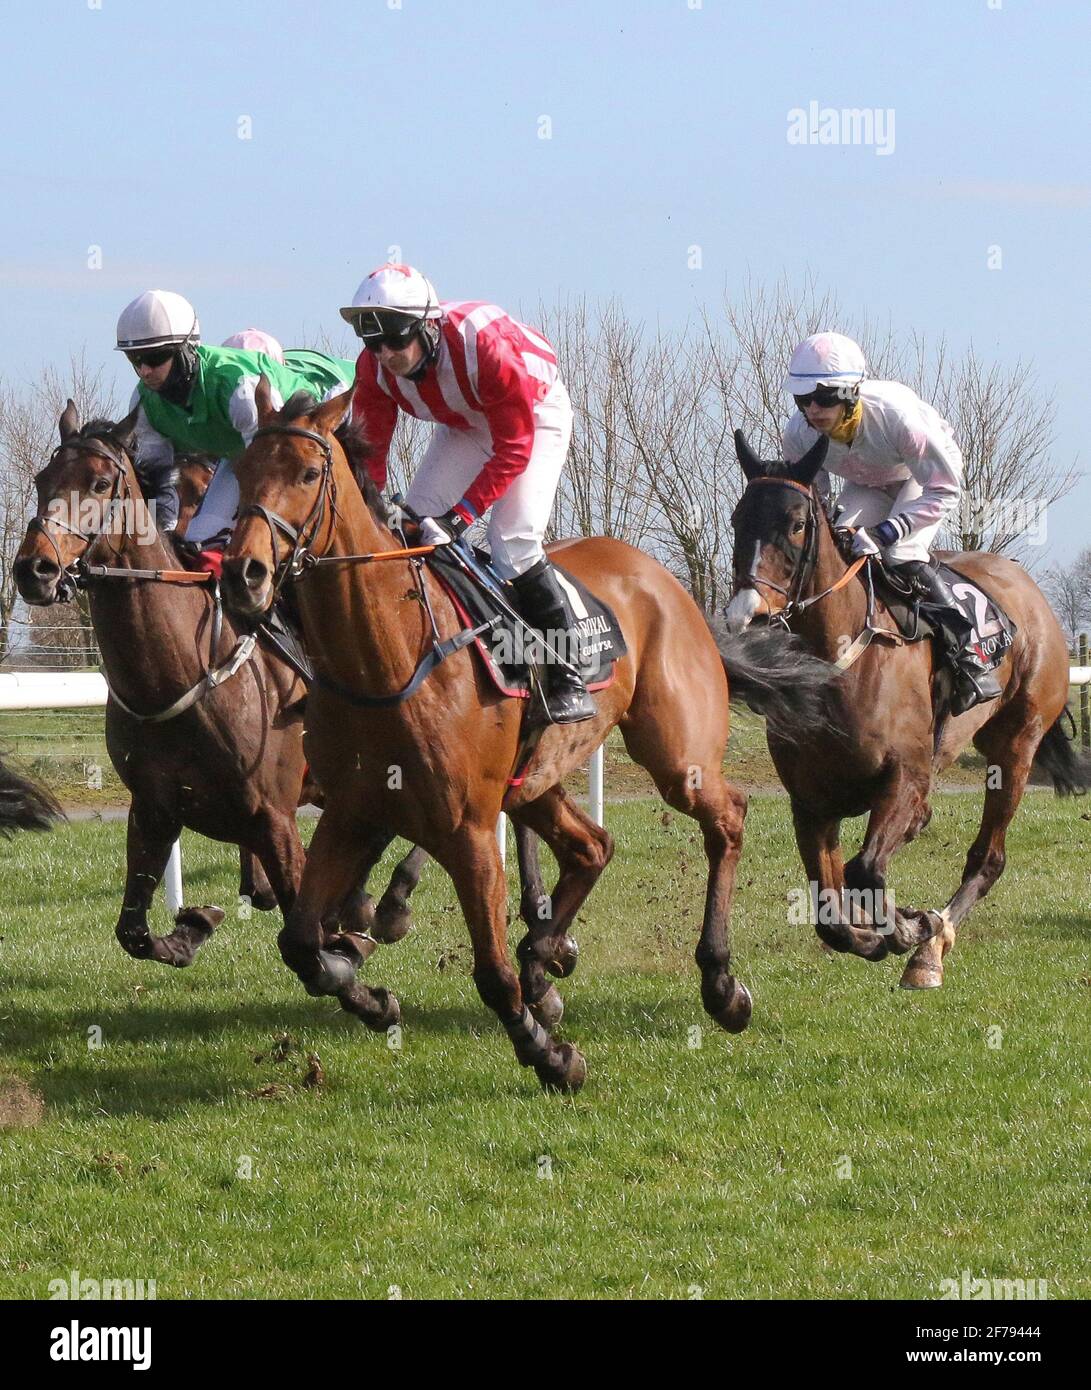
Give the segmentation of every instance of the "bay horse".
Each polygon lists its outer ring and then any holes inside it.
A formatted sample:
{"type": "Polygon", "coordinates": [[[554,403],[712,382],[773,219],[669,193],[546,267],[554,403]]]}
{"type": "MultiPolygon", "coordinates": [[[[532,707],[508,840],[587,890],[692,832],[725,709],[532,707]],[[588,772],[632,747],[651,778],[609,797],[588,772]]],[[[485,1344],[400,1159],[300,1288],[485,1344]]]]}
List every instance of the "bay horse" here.
{"type": "Polygon", "coordinates": [[[818,934],[829,947],[873,960],[916,948],[901,977],[902,988],[937,988],[943,983],[944,959],[954,943],[957,929],[1004,871],[1006,833],[1035,763],[1050,776],[1058,794],[1083,793],[1091,781],[1089,761],[1073,751],[1063,729],[1069,685],[1069,657],[1064,635],[1044,595],[1020,564],[987,551],[940,555],[999,604],[1017,626],[1014,642],[997,671],[1003,694],[958,716],[948,716],[945,701],[933,702],[935,659],[932,640],[905,643],[878,595],[870,619],[864,566],[845,560],[814,482],[829,447],[824,437],[797,463],[761,462],[738,431],[735,448],[748,484],[734,514],[734,586],[727,612],[728,630],[743,631],[755,617],[801,636],[816,655],[844,667],[830,714],[840,736],[809,728],[768,730],[768,742],[776,769],[790,796],[797,844],[810,883],[818,934]],[[989,764],[982,820],[957,889],[939,912],[888,911],[885,876],[891,857],[921,831],[931,818],[930,792],[936,776],[972,742],[989,764]],[[841,820],[866,813],[870,816],[861,850],[845,864],[840,847],[841,820]],[[844,889],[866,893],[879,912],[845,913],[842,909],[844,889]]]}
{"type": "Polygon", "coordinates": [[[822,664],[780,651],[779,664],[761,659],[778,645],[737,639],[720,654],[703,616],[681,584],[652,558],[617,540],[598,538],[563,545],[563,566],[612,607],[628,644],[612,683],[596,695],[596,719],[546,729],[516,783],[511,781],[521,746],[522,701],[502,697],[489,682],[477,657],[463,645],[421,678],[444,644],[464,631],[455,607],[432,573],[391,533],[390,516],[369,477],[353,473],[335,431],[344,420],[351,392],[316,407],[307,397],[294,397],[277,413],[264,379],[256,390],[260,429],[235,466],[241,493],[238,523],[224,559],[224,599],[250,620],[268,607],[281,584],[292,581],[316,678],[308,705],[305,747],[327,799],[308,857],[299,896],[280,935],[281,954],[312,995],[331,995],[369,1027],[385,1030],[401,1016],[392,993],[356,980],[361,959],[350,939],[323,928],[330,908],[371,865],[384,839],[396,832],[432,853],[452,878],[472,938],[474,985],[507,1031],[519,1063],[532,1067],[545,1087],[574,1091],[585,1081],[586,1062],[574,1045],[551,1037],[559,996],[544,971],[565,974],[574,962],[568,927],[613,853],[613,838],[572,803],[560,784],[619,725],[630,755],[650,772],[664,800],[699,823],[709,866],[703,923],[697,953],[704,1008],[731,1033],[745,1029],[751,1015],[751,994],[732,973],[728,928],[747,799],[721,771],[729,724],[727,673],[767,709],[816,705],[829,677],[822,664]],[[546,841],[557,859],[560,875],[548,906],[519,945],[519,976],[507,954],[506,883],[494,834],[500,810],[546,841]]]}
{"type": "Polygon", "coordinates": [[[51,828],[53,822],[62,816],[61,809],[50,791],[37,781],[20,773],[0,759],[0,838],[9,838],[13,832],[21,830],[45,831],[51,828]]]}
{"type": "MultiPolygon", "coordinates": [[[[306,779],[300,702],[305,690],[299,677],[233,625],[211,593],[210,575],[182,573],[171,543],[156,530],[132,462],[136,412],[119,424],[98,420],[81,426],[71,400],[59,420],[60,444],[36,480],[38,504],[13,569],[20,594],[28,604],[48,605],[70,595],[73,573],[88,575],[91,615],[109,690],[105,722],[108,755],[132,798],[128,817],[126,882],[115,935],[129,955],[180,967],[189,965],[225,913],[213,907],[183,907],[170,934],[152,937],[146,917],[173,845],[183,827],[241,847],[240,895],[260,909],[290,912],[303,871],[304,852],[295,820],[298,804],[320,795],[306,779]],[[94,578],[95,565],[114,571],[94,578]]],[[[425,856],[414,852],[399,869],[377,912],[362,885],[349,885],[344,902],[330,907],[370,950],[376,939],[397,940],[408,928],[407,898],[425,856]]]]}

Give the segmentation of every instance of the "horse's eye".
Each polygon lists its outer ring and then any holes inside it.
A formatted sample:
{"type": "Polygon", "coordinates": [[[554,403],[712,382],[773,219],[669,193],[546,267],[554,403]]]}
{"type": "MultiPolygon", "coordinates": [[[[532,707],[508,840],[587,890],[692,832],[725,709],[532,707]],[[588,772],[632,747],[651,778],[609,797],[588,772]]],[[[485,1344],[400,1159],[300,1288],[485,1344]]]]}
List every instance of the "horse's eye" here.
{"type": "Polygon", "coordinates": [[[92,492],[99,495],[106,493],[110,488],[110,483],[109,479],[99,477],[95,479],[91,488],[92,492]]]}
{"type": "Polygon", "coordinates": [[[303,476],[303,481],[309,484],[318,480],[321,475],[321,470],[316,467],[310,467],[305,472],[303,476]]]}
{"type": "Polygon", "coordinates": [[[798,520],[792,525],[791,535],[800,535],[805,529],[805,522],[802,520],[798,520]]]}

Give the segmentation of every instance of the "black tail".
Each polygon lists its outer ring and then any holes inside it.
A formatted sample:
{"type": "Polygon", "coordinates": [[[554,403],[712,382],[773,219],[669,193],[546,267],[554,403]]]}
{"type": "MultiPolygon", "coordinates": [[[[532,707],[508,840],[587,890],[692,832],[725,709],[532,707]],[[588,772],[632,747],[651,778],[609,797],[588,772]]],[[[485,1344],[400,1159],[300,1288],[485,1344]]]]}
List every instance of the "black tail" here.
{"type": "Polygon", "coordinates": [[[832,718],[833,697],[842,674],[835,667],[810,653],[799,636],[779,629],[752,627],[739,634],[727,633],[718,621],[711,624],[726,671],[732,703],[741,701],[766,718],[770,727],[781,735],[790,736],[794,733],[822,731],[834,735],[839,732],[832,718]]]}
{"type": "Polygon", "coordinates": [[[1058,796],[1085,794],[1091,786],[1091,754],[1075,747],[1076,728],[1070,711],[1066,708],[1043,737],[1034,758],[1034,767],[1049,776],[1058,796]],[[1067,717],[1072,733],[1066,733],[1063,725],[1067,717]]]}
{"type": "Polygon", "coordinates": [[[0,838],[9,838],[14,830],[48,830],[55,819],[62,817],[61,808],[52,795],[45,787],[17,773],[0,760],[0,838]]]}

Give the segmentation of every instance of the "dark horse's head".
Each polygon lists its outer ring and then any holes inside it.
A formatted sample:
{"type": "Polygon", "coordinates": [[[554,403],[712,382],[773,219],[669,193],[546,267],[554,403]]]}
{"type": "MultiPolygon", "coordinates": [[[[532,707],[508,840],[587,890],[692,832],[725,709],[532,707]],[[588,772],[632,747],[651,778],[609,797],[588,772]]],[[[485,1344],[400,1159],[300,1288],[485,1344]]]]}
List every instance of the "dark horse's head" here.
{"type": "Polygon", "coordinates": [[[734,432],[738,458],[748,484],[732,517],[734,533],[734,592],[725,613],[729,631],[743,632],[755,617],[769,618],[785,612],[802,593],[813,567],[817,545],[820,505],[811,487],[825,459],[829,441],[824,435],[797,463],[763,462],[754,454],[741,431],[734,432]]]}
{"type": "Polygon", "coordinates": [[[16,558],[13,573],[20,596],[29,604],[48,605],[65,596],[66,570],[84,555],[97,538],[119,524],[115,504],[127,491],[131,477],[131,456],[135,437],[136,410],[118,424],[97,418],[80,427],[76,406],[70,399],[59,420],[60,443],[35,480],[38,504],[16,558]]]}

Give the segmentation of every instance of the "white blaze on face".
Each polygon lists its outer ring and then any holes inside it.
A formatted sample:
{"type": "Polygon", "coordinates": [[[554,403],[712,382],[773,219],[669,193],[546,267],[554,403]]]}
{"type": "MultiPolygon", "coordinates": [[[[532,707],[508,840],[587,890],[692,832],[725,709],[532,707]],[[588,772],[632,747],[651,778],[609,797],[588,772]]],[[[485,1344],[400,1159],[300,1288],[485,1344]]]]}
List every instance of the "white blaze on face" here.
{"type": "Polygon", "coordinates": [[[726,610],[725,619],[729,632],[736,633],[744,631],[761,607],[763,602],[759,593],[754,588],[746,588],[737,593],[731,600],[726,610]]]}

